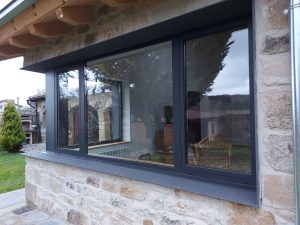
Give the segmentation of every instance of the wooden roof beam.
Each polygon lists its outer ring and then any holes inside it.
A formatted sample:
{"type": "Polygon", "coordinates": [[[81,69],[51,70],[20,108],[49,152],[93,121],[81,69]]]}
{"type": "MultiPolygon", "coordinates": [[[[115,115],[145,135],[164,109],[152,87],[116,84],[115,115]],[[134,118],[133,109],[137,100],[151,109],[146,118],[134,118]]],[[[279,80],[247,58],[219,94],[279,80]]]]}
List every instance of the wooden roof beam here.
{"type": "Polygon", "coordinates": [[[127,6],[134,2],[134,0],[98,0],[101,2],[111,7],[120,7],[127,6]]]}
{"type": "Polygon", "coordinates": [[[24,35],[19,35],[9,38],[9,41],[10,45],[21,48],[29,48],[43,44],[46,41],[42,38],[38,37],[31,34],[22,34],[24,35]]]}
{"type": "MultiPolygon", "coordinates": [[[[19,56],[25,53],[25,50],[23,48],[19,48],[14,46],[8,45],[4,45],[0,46],[0,55],[2,56],[1,58],[10,58],[15,56],[19,56]]],[[[4,59],[0,59],[2,60],[4,59]]]]}
{"type": "Polygon", "coordinates": [[[51,38],[63,35],[69,32],[70,28],[66,23],[59,21],[50,21],[52,22],[48,22],[33,24],[29,26],[29,32],[33,35],[43,38],[51,38]]]}
{"type": "Polygon", "coordinates": [[[0,55],[0,61],[2,61],[8,59],[7,57],[0,55]]]}
{"type": "Polygon", "coordinates": [[[73,7],[62,7],[56,10],[56,14],[58,19],[68,24],[75,26],[84,24],[88,24],[94,22],[96,19],[96,7],[92,6],[75,6],[73,7]]]}
{"type": "Polygon", "coordinates": [[[39,0],[31,7],[27,9],[19,15],[17,16],[11,21],[6,24],[2,27],[0,27],[0,43],[4,43],[8,38],[14,35],[18,32],[23,31],[25,27],[32,24],[37,22],[40,19],[48,15],[52,12],[55,12],[56,9],[66,4],[72,0],[39,0]]]}

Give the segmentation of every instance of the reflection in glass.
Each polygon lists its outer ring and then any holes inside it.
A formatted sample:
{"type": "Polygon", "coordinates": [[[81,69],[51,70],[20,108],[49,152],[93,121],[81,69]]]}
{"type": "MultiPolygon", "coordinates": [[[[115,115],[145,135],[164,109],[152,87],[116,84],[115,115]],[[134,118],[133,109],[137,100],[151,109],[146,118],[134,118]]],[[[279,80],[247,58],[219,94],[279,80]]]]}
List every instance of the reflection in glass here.
{"type": "Polygon", "coordinates": [[[249,75],[248,42],[248,29],[241,29],[243,30],[227,31],[218,33],[186,41],[186,65],[187,87],[186,100],[187,98],[187,109],[186,113],[187,121],[187,164],[196,166],[214,168],[244,172],[251,172],[250,160],[250,119],[249,96],[249,75]]]}
{"type": "Polygon", "coordinates": [[[121,81],[106,79],[96,76],[92,73],[87,73],[86,87],[87,101],[86,109],[88,120],[87,128],[88,142],[89,146],[109,143],[118,142],[122,141],[122,125],[121,121],[122,117],[122,107],[121,103],[122,97],[122,90],[121,81]]]}
{"type": "Polygon", "coordinates": [[[58,85],[59,89],[58,94],[58,148],[65,148],[73,150],[79,150],[79,83],[78,70],[73,70],[71,71],[63,72],[58,74],[58,85]]]}
{"type": "Polygon", "coordinates": [[[87,126],[88,140],[88,154],[96,156],[122,158],[162,164],[173,164],[173,129],[172,106],[172,84],[171,43],[164,43],[116,56],[91,62],[86,69],[86,85],[87,105],[86,109],[88,120],[87,126]]]}

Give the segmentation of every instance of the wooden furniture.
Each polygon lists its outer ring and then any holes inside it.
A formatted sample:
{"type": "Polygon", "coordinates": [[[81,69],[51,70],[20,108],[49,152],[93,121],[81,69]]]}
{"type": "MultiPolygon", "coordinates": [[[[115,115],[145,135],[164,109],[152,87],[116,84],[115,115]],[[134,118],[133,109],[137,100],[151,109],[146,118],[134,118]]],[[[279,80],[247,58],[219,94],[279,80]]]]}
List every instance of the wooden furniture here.
{"type": "Polygon", "coordinates": [[[173,155],[173,124],[166,124],[164,128],[164,129],[156,131],[154,139],[155,147],[158,153],[173,155]]]}
{"type": "Polygon", "coordinates": [[[192,160],[195,165],[207,167],[212,167],[221,168],[230,167],[231,163],[232,148],[232,144],[224,139],[223,137],[219,136],[216,136],[212,137],[206,137],[197,143],[191,145],[192,150],[193,148],[194,156],[194,160],[192,160]]]}

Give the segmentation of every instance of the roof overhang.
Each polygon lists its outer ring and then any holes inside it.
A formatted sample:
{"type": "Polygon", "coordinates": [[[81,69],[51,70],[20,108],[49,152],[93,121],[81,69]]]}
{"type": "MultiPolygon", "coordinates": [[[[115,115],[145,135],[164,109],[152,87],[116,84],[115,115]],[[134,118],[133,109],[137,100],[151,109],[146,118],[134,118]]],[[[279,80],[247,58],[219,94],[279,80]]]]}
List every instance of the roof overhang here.
{"type": "MultiPolygon", "coordinates": [[[[97,9],[106,6],[119,9],[125,8],[133,4],[137,0],[14,0],[6,7],[0,11],[0,60],[3,60],[25,55],[26,50],[39,45],[43,45],[47,40],[72,33],[72,27],[84,24],[94,23],[97,18],[97,9]]],[[[140,30],[125,34],[115,38],[46,60],[30,65],[25,66],[23,69],[38,72],[46,72],[46,71],[83,60],[91,59],[134,47],[147,43],[165,39],[180,32],[196,29],[212,24],[221,23],[239,18],[250,18],[252,11],[252,0],[225,0],[218,3],[212,4],[202,9],[164,21],[154,25],[148,26],[140,30]]]]}
{"type": "Polygon", "coordinates": [[[54,69],[57,69],[67,65],[71,65],[84,60],[93,60],[93,59],[106,56],[110,54],[116,54],[122,51],[144,46],[146,42],[150,44],[160,41],[166,40],[170,37],[178,34],[181,32],[191,31],[203,27],[209,28],[210,25],[217,24],[235,23],[236,20],[245,20],[249,21],[252,15],[252,0],[227,0],[206,7],[187,14],[182,15],[147,27],[96,44],[49,59],[26,66],[22,69],[31,71],[45,73],[54,69]]]}

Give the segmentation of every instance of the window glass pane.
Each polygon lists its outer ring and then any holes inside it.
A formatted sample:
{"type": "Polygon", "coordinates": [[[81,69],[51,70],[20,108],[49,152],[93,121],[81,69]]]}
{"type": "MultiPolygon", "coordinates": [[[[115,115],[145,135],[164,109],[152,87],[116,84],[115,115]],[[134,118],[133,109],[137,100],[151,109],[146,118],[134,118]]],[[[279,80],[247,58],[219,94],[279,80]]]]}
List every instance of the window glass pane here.
{"type": "Polygon", "coordinates": [[[90,155],[106,157],[121,158],[168,165],[173,164],[173,130],[172,107],[172,62],[171,43],[166,43],[145,48],[140,49],[120,55],[92,62],[89,65],[86,69],[86,87],[87,103],[86,110],[87,114],[88,152],[90,155]]]}
{"type": "Polygon", "coordinates": [[[58,148],[65,148],[73,150],[79,150],[79,74],[78,70],[73,70],[71,71],[63,72],[58,74],[58,85],[59,89],[58,94],[58,148]]]}
{"type": "Polygon", "coordinates": [[[248,35],[248,29],[241,29],[243,30],[228,31],[217,33],[186,41],[186,66],[187,88],[186,98],[187,100],[186,112],[187,122],[187,164],[195,166],[213,168],[243,172],[250,172],[251,159],[250,154],[250,124],[249,79],[248,35]]]}

